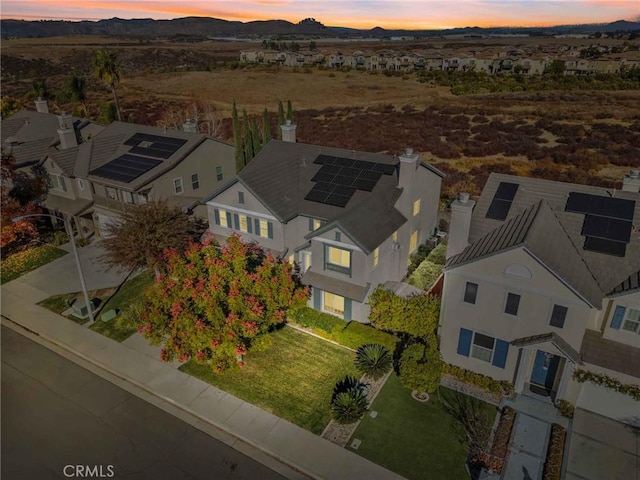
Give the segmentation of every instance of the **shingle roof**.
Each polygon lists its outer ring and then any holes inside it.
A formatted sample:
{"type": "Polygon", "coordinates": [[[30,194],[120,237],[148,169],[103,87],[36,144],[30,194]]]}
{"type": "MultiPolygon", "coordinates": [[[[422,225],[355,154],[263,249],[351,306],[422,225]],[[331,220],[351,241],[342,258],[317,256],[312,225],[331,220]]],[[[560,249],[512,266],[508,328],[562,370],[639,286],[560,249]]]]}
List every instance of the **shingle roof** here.
{"type": "Polygon", "coordinates": [[[372,284],[368,283],[364,285],[355,284],[347,281],[327,276],[314,271],[312,266],[302,277],[302,283],[305,285],[312,285],[313,287],[355,300],[359,302],[363,302],[372,284]]]}
{"type": "MultiPolygon", "coordinates": [[[[494,173],[489,178],[473,212],[469,239],[475,252],[486,253],[474,245],[479,241],[487,242],[489,233],[500,229],[541,200],[548,204],[561,229],[555,228],[554,232],[545,230],[552,225],[551,216],[545,213],[547,220],[541,222],[541,228],[535,233],[536,255],[542,252],[541,260],[558,275],[563,278],[574,288],[588,298],[592,298],[597,294],[603,297],[640,269],[640,232],[637,227],[640,223],[640,194],[591,186],[574,184],[494,173]],[[624,257],[617,257],[583,249],[584,239],[582,233],[584,214],[566,212],[565,208],[569,194],[573,192],[632,200],[636,203],[632,222],[634,227],[624,257]],[[518,187],[506,221],[486,218],[487,211],[501,182],[517,183],[518,187]],[[599,293],[594,290],[590,276],[597,282],[599,293]],[[567,237],[574,248],[569,248],[568,243],[559,237],[567,237]],[[586,273],[582,265],[587,267],[586,273]]],[[[475,257],[463,250],[464,261],[469,261],[475,257]]],[[[493,253],[506,247],[494,246],[493,253]]],[[[450,262],[461,262],[457,257],[453,257],[450,262]]]]}
{"type": "MultiPolygon", "coordinates": [[[[397,165],[398,161],[393,155],[360,152],[330,147],[326,147],[272,140],[261,151],[239,174],[238,180],[264,204],[276,218],[285,223],[299,215],[325,220],[327,224],[314,235],[336,226],[340,228],[368,254],[407,220],[394,206],[402,191],[397,188],[398,179],[396,171],[391,175],[383,175],[371,192],[357,190],[345,207],[340,207],[306,200],[305,197],[316,183],[311,180],[321,167],[313,161],[321,154],[331,156],[372,162],[388,165],[397,165]]],[[[443,174],[422,161],[421,164],[437,175],[443,174]]]]}
{"type": "Polygon", "coordinates": [[[640,271],[637,271],[624,280],[611,291],[607,296],[615,296],[629,293],[640,289],[640,271]]]}
{"type": "Polygon", "coordinates": [[[541,200],[511,218],[469,246],[459,254],[449,259],[446,265],[447,270],[512,248],[522,247],[546,266],[564,283],[581,296],[590,304],[599,308],[602,301],[602,293],[587,266],[566,233],[546,200],[541,200]]]}
{"type": "Polygon", "coordinates": [[[581,365],[583,364],[579,353],[572,347],[559,335],[555,332],[547,333],[515,339],[509,343],[515,346],[520,346],[537,345],[548,342],[552,343],[574,363],[581,365]]]}
{"type": "Polygon", "coordinates": [[[580,352],[585,363],[589,363],[635,377],[640,379],[640,348],[635,347],[611,340],[603,339],[601,332],[587,329],[584,334],[580,352]]]}

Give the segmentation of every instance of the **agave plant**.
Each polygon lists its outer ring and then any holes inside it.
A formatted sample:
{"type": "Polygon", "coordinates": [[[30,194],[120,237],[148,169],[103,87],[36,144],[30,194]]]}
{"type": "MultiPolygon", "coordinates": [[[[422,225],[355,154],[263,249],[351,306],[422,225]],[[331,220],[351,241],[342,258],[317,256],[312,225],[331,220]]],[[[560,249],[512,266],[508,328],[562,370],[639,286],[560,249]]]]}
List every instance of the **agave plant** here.
{"type": "Polygon", "coordinates": [[[334,421],[340,424],[348,424],[353,423],[362,418],[368,409],[367,390],[367,386],[359,382],[355,377],[349,376],[345,376],[345,378],[337,382],[334,388],[331,404],[331,415],[334,421]]]}
{"type": "Polygon", "coordinates": [[[391,352],[385,347],[379,344],[366,344],[359,347],[356,354],[355,363],[355,367],[362,373],[372,379],[376,380],[382,377],[391,370],[393,361],[391,352]]]}

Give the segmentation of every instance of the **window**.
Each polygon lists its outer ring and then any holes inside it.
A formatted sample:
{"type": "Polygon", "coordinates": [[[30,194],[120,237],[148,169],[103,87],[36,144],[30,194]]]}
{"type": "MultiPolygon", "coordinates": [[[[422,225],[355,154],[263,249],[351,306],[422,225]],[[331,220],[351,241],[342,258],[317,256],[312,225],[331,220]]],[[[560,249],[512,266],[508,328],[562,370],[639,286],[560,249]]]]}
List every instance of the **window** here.
{"type": "Polygon", "coordinates": [[[392,240],[393,242],[397,242],[398,240],[398,231],[396,230],[392,235],[392,240]]]}
{"type": "Polygon", "coordinates": [[[294,254],[293,254],[288,257],[288,263],[292,265],[295,263],[295,258],[294,254]]]}
{"type": "Polygon", "coordinates": [[[421,199],[417,199],[413,204],[413,216],[415,216],[419,214],[420,212],[421,203],[421,199]]]}
{"type": "Polygon", "coordinates": [[[149,190],[145,190],[145,191],[138,192],[138,199],[139,203],[147,203],[149,198],[149,190]]]}
{"type": "Polygon", "coordinates": [[[344,297],[327,292],[324,292],[323,306],[323,310],[337,315],[344,316],[344,297]]]}
{"type": "Polygon", "coordinates": [[[521,297],[520,295],[512,293],[508,293],[506,302],[504,312],[510,315],[517,316],[518,312],[519,305],[521,297]]]}
{"type": "Polygon", "coordinates": [[[106,194],[109,199],[114,199],[114,200],[118,199],[117,190],[113,188],[109,187],[106,187],[105,192],[106,190],[106,194]]]}
{"type": "Polygon", "coordinates": [[[123,198],[125,203],[134,203],[133,195],[132,192],[124,191],[121,193],[123,194],[123,198]]]}
{"type": "Polygon", "coordinates": [[[335,232],[335,241],[341,241],[341,233],[339,232],[335,232]]]}
{"type": "Polygon", "coordinates": [[[626,308],[626,316],[622,325],[622,329],[628,331],[636,333],[640,333],[640,309],[626,308]]]}
{"type": "Polygon", "coordinates": [[[495,338],[487,336],[476,332],[474,335],[471,351],[471,357],[487,362],[491,362],[493,351],[495,344],[495,338]]]}
{"type": "Polygon", "coordinates": [[[256,234],[261,237],[268,238],[268,228],[269,222],[265,221],[267,220],[256,219],[256,234]]]}
{"type": "Polygon", "coordinates": [[[191,179],[192,187],[193,190],[197,190],[199,187],[199,178],[197,173],[195,173],[191,175],[191,179]]]}
{"type": "Polygon", "coordinates": [[[309,218],[309,231],[314,231],[321,227],[323,223],[321,220],[312,218],[309,218]]]}
{"type": "Polygon", "coordinates": [[[248,222],[248,217],[245,215],[239,215],[239,230],[243,232],[247,232],[249,231],[248,222]]]}
{"type": "Polygon", "coordinates": [[[222,181],[223,179],[223,167],[221,166],[217,166],[216,169],[216,180],[218,181],[222,181]]]}
{"type": "Polygon", "coordinates": [[[65,178],[59,175],[50,173],[48,175],[48,183],[50,187],[55,188],[61,190],[65,192],[67,191],[67,187],[66,185],[65,178]]]}
{"type": "Polygon", "coordinates": [[[411,235],[410,240],[409,252],[411,253],[417,248],[418,244],[418,231],[414,231],[411,235]]]}
{"type": "Polygon", "coordinates": [[[85,184],[83,179],[78,178],[77,181],[79,190],[82,191],[86,190],[85,189],[85,184]]]}
{"type": "Polygon", "coordinates": [[[351,251],[330,246],[325,246],[325,269],[331,270],[350,275],[351,273],[351,251]]]}
{"type": "Polygon", "coordinates": [[[245,202],[244,196],[244,192],[240,191],[238,193],[238,203],[240,204],[244,204],[245,202]]]}
{"type": "Polygon", "coordinates": [[[230,214],[224,210],[218,210],[219,219],[218,220],[218,224],[223,227],[228,228],[230,228],[229,219],[230,214]]]}
{"type": "Polygon", "coordinates": [[[559,328],[563,328],[567,313],[568,309],[567,307],[558,305],[554,305],[553,308],[550,320],[550,325],[559,328]]]}
{"type": "Polygon", "coordinates": [[[373,252],[373,266],[374,268],[378,265],[379,261],[379,248],[376,248],[373,252]]]}
{"type": "Polygon", "coordinates": [[[176,194],[180,194],[183,193],[183,189],[182,178],[178,178],[173,180],[174,187],[174,191],[176,194]]]}
{"type": "Polygon", "coordinates": [[[463,302],[471,304],[475,304],[477,295],[478,288],[478,284],[470,282],[466,282],[463,302]]]}

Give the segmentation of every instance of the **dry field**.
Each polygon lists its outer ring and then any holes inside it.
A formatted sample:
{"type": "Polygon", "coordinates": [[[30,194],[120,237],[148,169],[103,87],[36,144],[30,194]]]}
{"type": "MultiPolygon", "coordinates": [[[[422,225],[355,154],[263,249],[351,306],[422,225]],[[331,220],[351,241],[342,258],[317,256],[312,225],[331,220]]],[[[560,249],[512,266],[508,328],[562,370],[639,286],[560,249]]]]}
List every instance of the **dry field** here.
{"type": "MultiPolygon", "coordinates": [[[[124,75],[119,89],[125,117],[138,123],[161,124],[169,113],[183,111],[195,101],[213,105],[221,124],[220,135],[230,141],[231,131],[229,118],[233,101],[250,114],[260,114],[266,107],[272,114],[272,134],[276,133],[275,117],[278,101],[291,100],[295,110],[299,141],[365,150],[397,153],[409,145],[449,173],[445,193],[450,196],[467,183],[470,191],[479,191],[489,171],[496,170],[572,181],[616,185],[624,171],[640,163],[640,90],[622,91],[548,91],[456,96],[451,94],[448,87],[437,87],[419,82],[415,74],[393,77],[365,72],[282,67],[260,68],[230,68],[221,62],[235,61],[241,49],[260,48],[256,43],[211,41],[192,43],[105,37],[71,37],[63,38],[7,40],[2,42],[2,95],[14,97],[28,108],[33,104],[32,81],[38,78],[46,78],[48,89],[54,96],[71,71],[87,78],[87,104],[89,116],[97,118],[99,104],[110,100],[109,92],[91,75],[91,57],[94,49],[106,44],[116,51],[123,67],[124,75]]],[[[346,44],[322,43],[320,48],[340,50],[346,53],[358,49],[401,48],[396,44],[350,42],[346,44]]],[[[478,41],[438,39],[426,42],[436,46],[460,46],[478,41]]],[[[534,39],[490,39],[483,43],[508,47],[515,41],[525,43],[534,39]]],[[[60,103],[53,97],[50,103],[52,111],[73,110],[77,105],[60,103]]],[[[580,45],[589,40],[567,39],[562,42],[580,45]]],[[[406,43],[403,48],[418,48],[424,44],[406,43]]]]}

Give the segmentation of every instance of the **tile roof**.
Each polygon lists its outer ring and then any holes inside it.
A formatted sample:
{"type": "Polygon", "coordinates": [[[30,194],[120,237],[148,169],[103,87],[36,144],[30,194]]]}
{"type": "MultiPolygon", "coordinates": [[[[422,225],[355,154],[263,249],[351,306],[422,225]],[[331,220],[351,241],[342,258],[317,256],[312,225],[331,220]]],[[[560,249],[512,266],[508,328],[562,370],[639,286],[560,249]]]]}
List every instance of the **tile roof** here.
{"type": "Polygon", "coordinates": [[[635,347],[611,340],[603,339],[601,332],[587,329],[584,335],[581,347],[580,352],[585,363],[588,363],[638,378],[640,378],[640,348],[635,347]]]}
{"type": "MultiPolygon", "coordinates": [[[[546,219],[536,235],[537,252],[543,252],[543,259],[551,263],[546,265],[570,283],[576,290],[581,291],[588,297],[595,295],[589,276],[593,277],[597,283],[601,297],[615,288],[640,269],[640,194],[612,189],[493,173],[491,174],[475,207],[472,218],[469,240],[476,251],[481,253],[485,251],[474,246],[477,241],[489,242],[489,233],[501,228],[542,200],[547,203],[562,229],[545,232],[546,226],[554,223],[550,214],[543,215],[546,219]],[[618,257],[591,251],[583,250],[584,238],[582,234],[584,215],[565,211],[565,207],[570,193],[574,192],[636,201],[632,221],[634,228],[624,257],[618,257]],[[501,182],[517,183],[518,187],[509,212],[510,216],[504,221],[486,218],[486,213],[501,182]],[[574,247],[570,249],[567,242],[559,238],[562,231],[574,247]],[[585,273],[581,265],[586,265],[589,275],[585,273]]],[[[464,251],[459,255],[465,255],[464,261],[471,261],[471,256],[464,251]]],[[[493,249],[493,253],[503,248],[498,245],[493,249]]]]}

